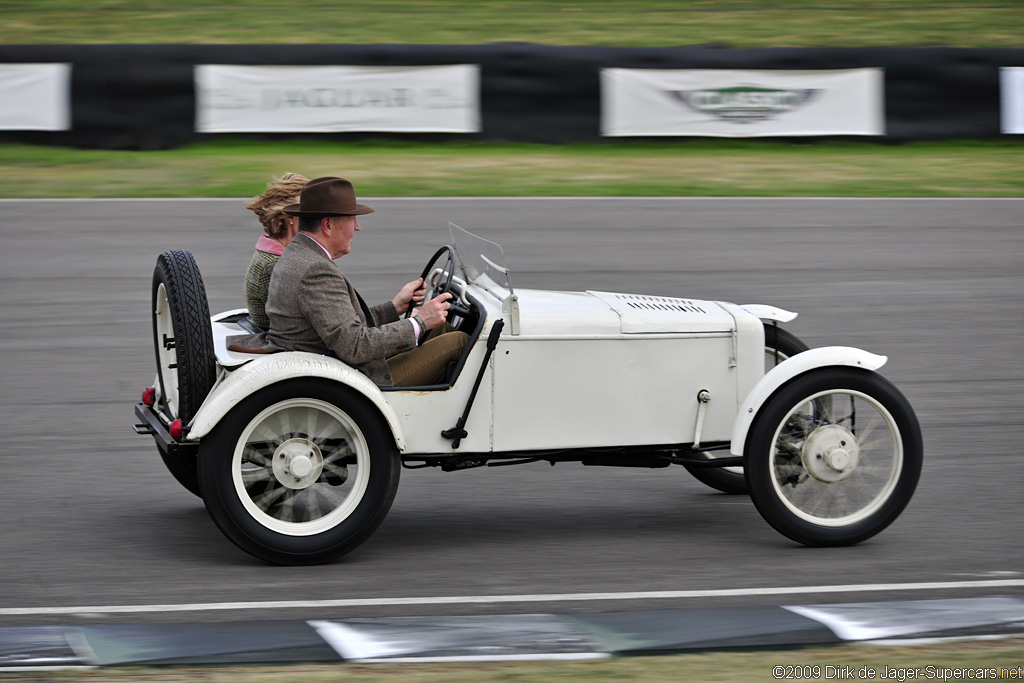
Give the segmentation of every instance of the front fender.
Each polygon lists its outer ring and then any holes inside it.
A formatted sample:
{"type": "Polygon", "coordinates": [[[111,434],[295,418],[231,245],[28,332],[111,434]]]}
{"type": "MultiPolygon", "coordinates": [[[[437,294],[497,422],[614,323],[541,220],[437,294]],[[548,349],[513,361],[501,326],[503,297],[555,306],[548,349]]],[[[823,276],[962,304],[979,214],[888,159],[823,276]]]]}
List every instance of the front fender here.
{"type": "Polygon", "coordinates": [[[248,396],[265,387],[287,379],[315,377],[338,382],[362,394],[381,412],[391,430],[399,450],[405,450],[405,440],[397,415],[376,385],[362,373],[335,358],[306,352],[282,352],[261,356],[232,371],[210,393],[189,425],[188,440],[197,440],[208,434],[231,409],[248,396]]]}
{"type": "Polygon", "coordinates": [[[762,320],[768,320],[785,323],[790,322],[798,317],[798,313],[790,311],[773,306],[761,304],[745,304],[740,306],[743,309],[762,320]]]}
{"type": "Polygon", "coordinates": [[[887,357],[870,353],[860,349],[849,347],[832,346],[811,349],[791,357],[774,367],[762,377],[749,393],[741,405],[733,426],[730,451],[734,455],[742,455],[748,432],[763,403],[783,385],[799,375],[815,369],[832,366],[848,366],[864,368],[873,371],[883,366],[887,361],[887,357]]]}

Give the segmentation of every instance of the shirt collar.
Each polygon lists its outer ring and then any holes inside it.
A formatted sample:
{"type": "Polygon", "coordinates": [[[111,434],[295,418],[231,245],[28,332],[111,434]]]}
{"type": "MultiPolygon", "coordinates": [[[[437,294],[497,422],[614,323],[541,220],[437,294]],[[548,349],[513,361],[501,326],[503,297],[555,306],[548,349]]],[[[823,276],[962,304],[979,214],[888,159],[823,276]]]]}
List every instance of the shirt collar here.
{"type": "Polygon", "coordinates": [[[329,259],[333,261],[333,259],[330,253],[322,244],[309,234],[302,232],[297,233],[304,236],[313,241],[322,249],[329,259]]]}

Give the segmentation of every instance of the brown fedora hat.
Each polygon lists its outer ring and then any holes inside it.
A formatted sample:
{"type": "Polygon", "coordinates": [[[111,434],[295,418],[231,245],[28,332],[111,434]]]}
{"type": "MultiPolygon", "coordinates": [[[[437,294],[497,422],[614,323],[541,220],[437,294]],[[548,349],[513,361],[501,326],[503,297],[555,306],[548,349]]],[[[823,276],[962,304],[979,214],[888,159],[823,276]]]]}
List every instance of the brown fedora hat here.
{"type": "Polygon", "coordinates": [[[284,207],[283,212],[288,215],[317,217],[330,216],[363,215],[375,211],[371,207],[357,203],[352,183],[344,179],[335,177],[322,177],[309,181],[301,190],[299,203],[284,207]]]}

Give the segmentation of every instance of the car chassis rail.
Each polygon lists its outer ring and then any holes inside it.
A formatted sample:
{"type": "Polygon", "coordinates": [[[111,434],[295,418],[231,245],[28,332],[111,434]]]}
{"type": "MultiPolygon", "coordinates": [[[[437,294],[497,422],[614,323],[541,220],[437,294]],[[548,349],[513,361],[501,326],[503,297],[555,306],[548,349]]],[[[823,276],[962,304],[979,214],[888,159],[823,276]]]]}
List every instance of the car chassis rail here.
{"type": "Polygon", "coordinates": [[[153,436],[159,449],[168,455],[172,455],[181,452],[190,452],[198,455],[199,443],[178,441],[173,438],[161,418],[150,406],[140,402],[135,405],[135,415],[142,422],[132,425],[136,434],[153,436]]]}
{"type": "Polygon", "coordinates": [[[729,449],[730,443],[721,443],[695,449],[686,444],[661,447],[642,446],[638,447],[598,449],[566,449],[550,451],[529,451],[501,454],[491,452],[408,456],[402,458],[402,466],[407,469],[420,469],[428,467],[440,467],[443,471],[448,472],[487,466],[494,467],[544,462],[554,465],[558,463],[579,462],[586,466],[599,466],[661,468],[674,464],[708,468],[718,468],[743,466],[743,457],[739,456],[705,459],[686,457],[691,453],[729,449]]]}
{"type": "MultiPolygon", "coordinates": [[[[508,466],[538,462],[548,462],[553,466],[558,463],[579,462],[586,466],[603,466],[661,468],[675,464],[706,468],[734,467],[743,465],[743,456],[703,459],[685,457],[690,453],[729,449],[728,442],[694,448],[688,445],[667,446],[662,448],[641,447],[600,449],[567,449],[551,451],[529,451],[504,454],[486,453],[469,453],[407,456],[402,458],[402,466],[407,469],[438,467],[447,472],[484,467],[508,466]]],[[[160,450],[169,455],[185,452],[198,456],[199,442],[175,440],[158,413],[142,402],[135,404],[135,415],[141,422],[132,425],[136,434],[153,436],[160,450]]]]}

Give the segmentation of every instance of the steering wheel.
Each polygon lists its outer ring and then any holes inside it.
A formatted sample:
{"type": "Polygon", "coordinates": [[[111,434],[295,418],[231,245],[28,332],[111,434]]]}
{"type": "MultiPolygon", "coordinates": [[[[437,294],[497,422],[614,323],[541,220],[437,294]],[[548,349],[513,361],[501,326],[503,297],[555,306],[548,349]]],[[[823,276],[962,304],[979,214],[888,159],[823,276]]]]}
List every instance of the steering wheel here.
{"type": "MultiPolygon", "coordinates": [[[[451,292],[451,286],[454,274],[455,256],[454,248],[450,245],[444,245],[438,249],[430,259],[421,274],[420,278],[426,281],[426,277],[434,268],[437,263],[443,256],[448,255],[442,271],[447,271],[447,277],[442,285],[433,287],[431,292],[432,296],[425,296],[424,301],[434,298],[443,294],[451,292]]],[[[465,316],[469,311],[462,307],[451,303],[450,310],[465,316]]],[[[404,318],[411,317],[414,306],[411,301],[404,318]]]]}

